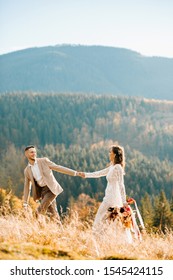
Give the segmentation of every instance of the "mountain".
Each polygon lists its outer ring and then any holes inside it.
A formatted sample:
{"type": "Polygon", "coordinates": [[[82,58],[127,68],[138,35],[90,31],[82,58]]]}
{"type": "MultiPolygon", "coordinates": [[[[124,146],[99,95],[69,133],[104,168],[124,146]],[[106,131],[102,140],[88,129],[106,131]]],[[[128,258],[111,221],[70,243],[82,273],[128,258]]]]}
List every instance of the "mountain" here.
{"type": "Polygon", "coordinates": [[[66,45],[57,45],[38,48],[31,48],[6,54],[0,56],[0,93],[15,91],[33,91],[46,93],[53,92],[66,93],[70,92],[77,93],[90,93],[135,96],[140,96],[148,98],[173,100],[173,59],[160,57],[147,57],[133,51],[126,49],[112,47],[96,46],[66,45]]]}

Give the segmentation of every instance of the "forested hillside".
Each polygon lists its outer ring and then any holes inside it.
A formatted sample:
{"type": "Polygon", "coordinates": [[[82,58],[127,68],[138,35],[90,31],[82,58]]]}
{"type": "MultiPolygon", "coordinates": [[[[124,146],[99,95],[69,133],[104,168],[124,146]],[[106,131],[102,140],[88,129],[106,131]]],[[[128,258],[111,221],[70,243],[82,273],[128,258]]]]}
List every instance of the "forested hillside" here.
{"type": "Polygon", "coordinates": [[[115,95],[138,96],[149,98],[173,100],[173,59],[158,57],[146,57],[136,52],[127,49],[110,47],[98,46],[61,45],[38,48],[32,48],[3,55],[0,55],[0,93],[15,91],[38,91],[44,93],[54,92],[69,93],[67,92],[82,93],[111,94],[115,95]]]}
{"type": "Polygon", "coordinates": [[[115,97],[113,96],[93,96],[69,94],[70,95],[58,94],[50,94],[45,95],[32,93],[24,94],[5,94],[0,96],[0,149],[8,147],[9,143],[13,143],[17,147],[21,147],[33,143],[41,147],[47,144],[63,144],[67,147],[73,144],[77,144],[83,148],[97,142],[109,140],[118,141],[123,145],[128,145],[133,149],[137,150],[148,156],[155,156],[162,160],[167,159],[172,161],[173,157],[173,144],[172,140],[173,132],[173,102],[154,101],[141,98],[115,97]]]}
{"type": "MultiPolygon", "coordinates": [[[[26,164],[23,153],[24,145],[33,144],[38,146],[38,156],[46,156],[57,163],[78,170],[87,171],[98,170],[105,167],[109,163],[108,152],[110,145],[116,142],[124,146],[126,154],[126,169],[125,182],[128,195],[134,197],[140,203],[145,194],[148,193],[153,203],[157,202],[156,198],[163,189],[171,204],[172,189],[173,185],[173,143],[172,139],[173,133],[173,102],[159,101],[154,101],[141,98],[131,98],[125,97],[67,94],[53,94],[21,93],[13,94],[4,94],[0,96],[0,157],[1,161],[0,170],[0,187],[12,189],[20,198],[22,196],[23,184],[23,170],[26,164]]],[[[55,175],[65,191],[58,198],[58,203],[65,208],[83,192],[98,200],[103,198],[106,183],[105,178],[95,179],[88,179],[76,178],[61,174],[55,172],[55,175]]]]}

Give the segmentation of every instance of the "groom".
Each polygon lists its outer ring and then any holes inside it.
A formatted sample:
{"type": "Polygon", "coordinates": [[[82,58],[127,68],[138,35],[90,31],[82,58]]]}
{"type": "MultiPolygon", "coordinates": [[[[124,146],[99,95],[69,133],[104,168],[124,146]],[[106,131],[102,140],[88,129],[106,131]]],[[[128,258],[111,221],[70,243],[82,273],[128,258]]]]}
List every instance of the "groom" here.
{"type": "Polygon", "coordinates": [[[36,211],[36,217],[40,214],[44,214],[48,211],[54,219],[60,220],[60,218],[57,209],[56,202],[56,198],[63,190],[59,183],[56,180],[53,174],[52,170],[69,175],[73,176],[77,176],[78,174],[76,171],[56,164],[52,162],[46,157],[42,158],[37,158],[37,152],[35,146],[32,145],[25,148],[25,155],[28,160],[28,164],[24,171],[24,176],[25,180],[24,185],[24,200],[23,205],[25,209],[27,209],[30,195],[31,187],[32,185],[32,195],[34,200],[36,201],[40,200],[40,204],[36,211]]]}

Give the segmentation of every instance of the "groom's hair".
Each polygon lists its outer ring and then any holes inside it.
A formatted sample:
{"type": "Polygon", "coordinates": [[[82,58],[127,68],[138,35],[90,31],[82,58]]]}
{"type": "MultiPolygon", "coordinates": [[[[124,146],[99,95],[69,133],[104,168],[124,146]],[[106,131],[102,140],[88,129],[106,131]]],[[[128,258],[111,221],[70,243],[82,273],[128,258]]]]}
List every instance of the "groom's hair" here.
{"type": "Polygon", "coordinates": [[[32,145],[25,147],[25,150],[23,151],[26,151],[30,149],[31,148],[35,148],[35,146],[33,145],[32,145]]]}

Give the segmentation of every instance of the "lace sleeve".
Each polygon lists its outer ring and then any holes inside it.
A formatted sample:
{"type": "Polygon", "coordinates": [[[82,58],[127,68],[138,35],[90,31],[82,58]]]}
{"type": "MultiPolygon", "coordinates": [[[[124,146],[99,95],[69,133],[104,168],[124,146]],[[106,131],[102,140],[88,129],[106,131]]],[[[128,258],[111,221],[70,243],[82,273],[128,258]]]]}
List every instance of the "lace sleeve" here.
{"type": "Polygon", "coordinates": [[[124,182],[124,171],[121,166],[117,166],[119,165],[115,166],[114,172],[113,174],[115,175],[113,175],[116,179],[118,181],[121,195],[123,204],[127,203],[126,202],[126,194],[124,182]]]}
{"type": "Polygon", "coordinates": [[[99,171],[93,172],[89,172],[91,173],[87,172],[85,173],[85,177],[88,178],[97,178],[101,177],[106,176],[108,172],[110,167],[108,167],[99,171]]]}

